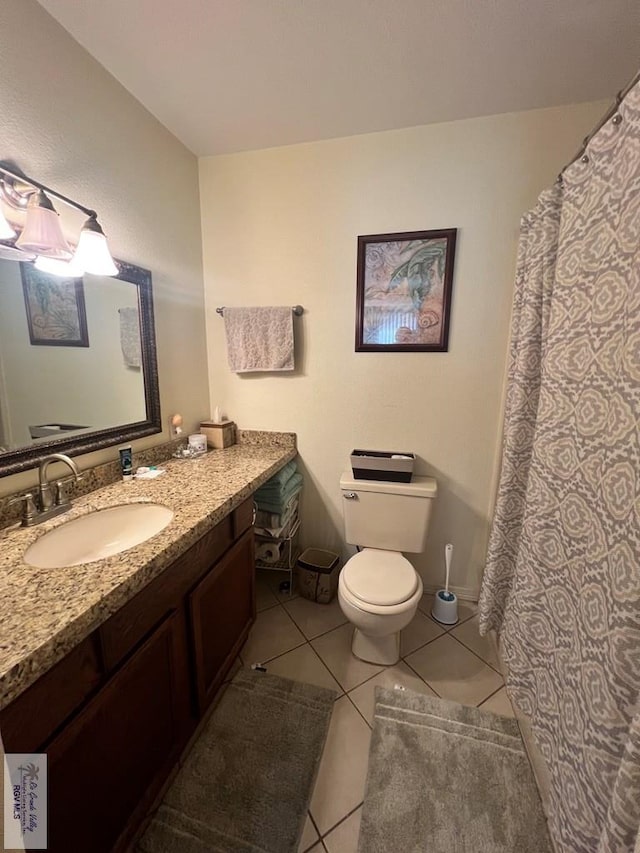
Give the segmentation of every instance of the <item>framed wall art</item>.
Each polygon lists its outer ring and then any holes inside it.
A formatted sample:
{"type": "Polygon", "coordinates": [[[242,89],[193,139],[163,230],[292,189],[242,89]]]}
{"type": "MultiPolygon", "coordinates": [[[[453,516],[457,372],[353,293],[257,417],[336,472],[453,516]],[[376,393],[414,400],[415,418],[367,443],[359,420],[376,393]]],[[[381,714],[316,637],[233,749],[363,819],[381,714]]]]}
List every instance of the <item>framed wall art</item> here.
{"type": "Polygon", "coordinates": [[[401,352],[422,351],[447,352],[457,229],[436,230],[359,236],[357,262],[356,352],[373,352],[392,351],[401,352]]]}
{"type": "Polygon", "coordinates": [[[89,347],[83,284],[81,279],[71,278],[63,278],[40,271],[31,264],[23,262],[20,264],[29,335],[31,344],[46,346],[89,347]]]}

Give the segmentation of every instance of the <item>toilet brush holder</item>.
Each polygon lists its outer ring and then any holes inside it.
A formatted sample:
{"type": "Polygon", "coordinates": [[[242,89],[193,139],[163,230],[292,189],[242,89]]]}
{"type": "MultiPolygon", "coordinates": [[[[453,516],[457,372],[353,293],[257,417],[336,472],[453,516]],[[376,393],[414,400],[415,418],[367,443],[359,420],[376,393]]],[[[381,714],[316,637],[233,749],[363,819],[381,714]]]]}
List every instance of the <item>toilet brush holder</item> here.
{"type": "Polygon", "coordinates": [[[454,593],[442,589],[437,592],[435,596],[431,612],[432,617],[437,621],[446,625],[452,625],[458,622],[458,602],[457,597],[454,593]]]}

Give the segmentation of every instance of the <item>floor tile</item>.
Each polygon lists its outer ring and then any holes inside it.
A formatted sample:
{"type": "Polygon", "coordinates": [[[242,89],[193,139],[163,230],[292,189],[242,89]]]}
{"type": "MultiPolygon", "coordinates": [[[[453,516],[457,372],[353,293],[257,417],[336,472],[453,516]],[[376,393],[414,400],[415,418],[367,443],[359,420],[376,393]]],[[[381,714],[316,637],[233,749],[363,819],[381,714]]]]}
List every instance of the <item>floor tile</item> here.
{"type": "Polygon", "coordinates": [[[350,691],[349,696],[370,725],[373,721],[374,707],[374,695],[376,686],[391,688],[398,684],[410,690],[434,696],[436,695],[426,683],[402,661],[394,666],[385,668],[382,672],[363,684],[350,691]]]}
{"type": "Polygon", "coordinates": [[[499,672],[501,671],[493,638],[492,636],[480,636],[478,626],[479,620],[477,615],[460,625],[453,628],[450,633],[483,659],[487,663],[499,672]]]}
{"type": "MultiPolygon", "coordinates": [[[[476,602],[458,599],[458,621],[457,625],[459,625],[477,614],[478,606],[476,602]]],[[[451,629],[457,626],[450,626],[451,629]]],[[[449,626],[444,626],[448,628],[449,626]]]]}
{"type": "Polygon", "coordinates": [[[298,853],[304,853],[312,847],[315,843],[319,841],[319,836],[308,814],[306,820],[298,851],[298,853]]]}
{"type": "Polygon", "coordinates": [[[441,697],[469,705],[477,705],[498,689],[503,683],[502,677],[459,642],[451,636],[445,634],[407,657],[406,661],[429,685],[441,697]]]}
{"type": "Polygon", "coordinates": [[[272,658],[282,654],[305,642],[305,638],[295,625],[282,607],[278,606],[263,611],[259,613],[241,653],[243,662],[247,665],[257,662],[265,662],[272,658]]]}
{"type": "Polygon", "coordinates": [[[278,599],[272,591],[269,584],[269,580],[265,576],[265,572],[258,569],[256,572],[256,608],[258,612],[278,604],[278,599]]]}
{"type": "Polygon", "coordinates": [[[486,700],[480,706],[483,710],[487,710],[502,716],[515,718],[515,714],[505,688],[503,687],[486,700]]]}
{"type": "Polygon", "coordinates": [[[344,821],[340,824],[323,839],[326,848],[329,853],[357,853],[358,841],[362,810],[361,806],[344,821]]]}
{"type": "Polygon", "coordinates": [[[298,597],[290,602],[283,601],[283,605],[297,626],[308,639],[312,639],[337,627],[344,624],[348,621],[344,615],[336,598],[328,604],[322,604],[310,601],[302,597],[298,597]]]}
{"type": "Polygon", "coordinates": [[[434,599],[434,595],[432,594],[425,593],[422,597],[418,605],[418,609],[424,614],[431,618],[431,612],[433,604],[434,599]]]}
{"type": "Polygon", "coordinates": [[[441,635],[444,631],[443,627],[437,624],[431,619],[419,611],[417,611],[415,616],[411,623],[401,633],[401,637],[400,652],[403,657],[441,635]]]}
{"type": "Polygon", "coordinates": [[[322,836],[363,801],[368,759],[370,730],[347,696],[343,696],[336,701],[311,803],[310,812],[322,836]]]}
{"type": "Polygon", "coordinates": [[[267,664],[267,669],[270,674],[335,690],[338,694],[342,694],[343,690],[311,646],[308,643],[272,660],[267,664]]]}
{"type": "Polygon", "coordinates": [[[344,690],[349,690],[381,671],[384,667],[367,663],[356,658],[351,651],[351,645],[354,627],[348,623],[336,629],[315,639],[311,643],[333,675],[340,684],[344,690]]]}

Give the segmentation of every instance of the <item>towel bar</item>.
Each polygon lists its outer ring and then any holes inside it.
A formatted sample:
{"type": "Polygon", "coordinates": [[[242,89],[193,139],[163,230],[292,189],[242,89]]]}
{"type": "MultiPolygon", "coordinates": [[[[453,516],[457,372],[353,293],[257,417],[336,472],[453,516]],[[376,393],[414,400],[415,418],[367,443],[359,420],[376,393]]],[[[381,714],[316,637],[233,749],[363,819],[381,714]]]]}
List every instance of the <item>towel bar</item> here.
{"type": "MultiPolygon", "coordinates": [[[[292,307],[293,314],[296,316],[301,316],[304,311],[303,306],[297,305],[292,307]]],[[[224,306],[216,308],[216,313],[223,317],[224,310],[224,306]]]]}

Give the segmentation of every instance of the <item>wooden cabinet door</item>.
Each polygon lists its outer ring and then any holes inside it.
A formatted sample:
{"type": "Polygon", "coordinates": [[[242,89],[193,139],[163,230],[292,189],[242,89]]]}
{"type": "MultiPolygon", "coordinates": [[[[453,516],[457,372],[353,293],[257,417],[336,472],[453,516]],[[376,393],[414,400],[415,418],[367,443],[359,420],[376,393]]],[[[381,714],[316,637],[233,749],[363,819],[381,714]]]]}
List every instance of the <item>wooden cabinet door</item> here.
{"type": "Polygon", "coordinates": [[[49,850],[55,853],[98,853],[110,851],[128,823],[149,807],[178,756],[189,703],[187,674],[186,636],[183,613],[175,612],[166,618],[112,679],[80,713],[48,746],[49,775],[49,850]]]}
{"type": "Polygon", "coordinates": [[[200,715],[209,704],[245,641],[255,617],[254,562],[253,531],[248,530],[195,588],[189,596],[189,606],[191,625],[191,638],[195,665],[196,684],[200,715]]]}

